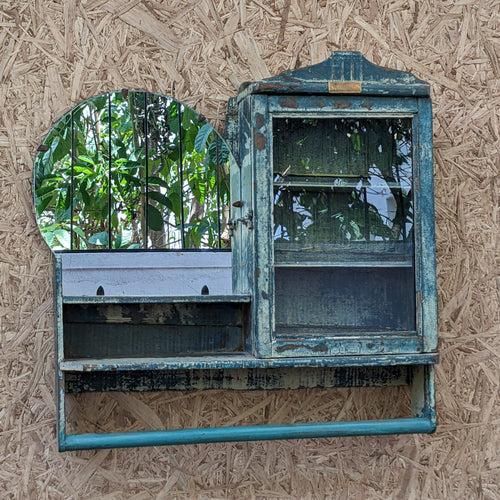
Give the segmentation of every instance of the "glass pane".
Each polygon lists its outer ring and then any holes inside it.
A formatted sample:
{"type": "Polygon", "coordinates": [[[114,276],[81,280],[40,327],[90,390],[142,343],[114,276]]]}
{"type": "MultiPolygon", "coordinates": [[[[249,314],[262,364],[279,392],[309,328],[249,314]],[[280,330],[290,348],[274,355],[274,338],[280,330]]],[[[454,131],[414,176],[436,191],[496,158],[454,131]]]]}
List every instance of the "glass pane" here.
{"type": "Polygon", "coordinates": [[[223,209],[224,204],[228,204],[229,194],[229,151],[226,144],[220,138],[211,125],[191,110],[182,106],[182,136],[183,152],[182,159],[183,181],[184,235],[186,248],[206,248],[229,247],[229,237],[225,229],[227,222],[227,211],[223,209]]]}
{"type": "Polygon", "coordinates": [[[144,211],[145,185],[145,131],[144,126],[145,92],[125,92],[111,94],[112,163],[111,168],[111,229],[112,249],[142,248],[146,237],[146,232],[144,211]]]}
{"type": "Polygon", "coordinates": [[[342,118],[278,118],[273,120],[274,148],[274,173],[287,177],[294,176],[358,178],[371,176],[396,180],[402,176],[411,176],[411,120],[406,118],[382,118],[378,119],[342,118]]]}
{"type": "Polygon", "coordinates": [[[34,181],[35,205],[37,219],[42,235],[52,249],[59,250],[70,249],[71,243],[71,167],[71,118],[68,114],[51,130],[38,150],[38,154],[35,161],[35,177],[34,181]]]}
{"type": "Polygon", "coordinates": [[[275,194],[275,244],[298,243],[333,243],[338,242],[361,241],[365,239],[367,235],[368,222],[364,209],[364,189],[360,187],[332,188],[314,188],[290,187],[281,185],[276,187],[275,194]]]}
{"type": "Polygon", "coordinates": [[[411,246],[413,221],[412,194],[411,119],[309,119],[281,118],[274,120],[274,182],[275,186],[274,229],[275,247],[277,251],[302,251],[306,246],[309,251],[326,252],[337,250],[339,257],[347,246],[358,251],[399,252],[407,253],[411,246]],[[402,242],[399,248],[390,242],[402,242]],[[380,242],[381,246],[370,243],[380,242]]]}
{"type": "Polygon", "coordinates": [[[275,296],[275,334],[285,336],[354,334],[358,332],[415,331],[415,294],[413,252],[412,162],[411,120],[402,118],[378,118],[374,119],[340,118],[328,119],[278,118],[273,120],[274,226],[275,296]]]}

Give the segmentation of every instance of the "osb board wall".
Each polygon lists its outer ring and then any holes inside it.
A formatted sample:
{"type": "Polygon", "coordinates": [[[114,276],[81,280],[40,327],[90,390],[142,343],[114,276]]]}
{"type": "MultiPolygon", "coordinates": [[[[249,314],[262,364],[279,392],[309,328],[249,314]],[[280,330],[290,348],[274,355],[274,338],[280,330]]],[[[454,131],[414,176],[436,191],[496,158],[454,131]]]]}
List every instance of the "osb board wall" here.
{"type": "MultiPolygon", "coordinates": [[[[31,1],[0,0],[0,368],[0,496],[8,498],[276,498],[500,498],[499,379],[500,336],[495,241],[498,235],[499,53],[499,3],[495,0],[420,1],[238,0],[129,0],[31,1]],[[374,63],[412,71],[433,85],[441,361],[437,371],[439,428],[433,436],[406,436],[212,445],[59,454],[56,449],[54,422],[51,257],[36,228],[31,199],[32,158],[42,136],[63,112],[82,99],[110,89],[139,88],[171,94],[186,101],[221,126],[226,102],[242,81],[259,79],[286,69],[321,61],[335,49],[360,50],[374,63]]],[[[395,411],[392,398],[377,404],[377,390],[356,394],[322,391],[271,393],[116,395],[106,399],[89,395],[80,400],[81,413],[99,428],[160,426],[169,423],[198,424],[304,418],[312,411],[319,417],[390,417],[395,411]]]]}

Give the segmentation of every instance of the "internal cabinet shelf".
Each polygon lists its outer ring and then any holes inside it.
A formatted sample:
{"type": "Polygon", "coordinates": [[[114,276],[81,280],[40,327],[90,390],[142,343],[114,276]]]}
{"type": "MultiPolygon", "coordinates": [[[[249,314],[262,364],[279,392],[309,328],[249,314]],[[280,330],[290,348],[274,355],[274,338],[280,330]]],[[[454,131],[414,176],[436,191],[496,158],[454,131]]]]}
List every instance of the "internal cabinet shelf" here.
{"type": "Polygon", "coordinates": [[[289,262],[275,262],[274,266],[278,268],[283,268],[287,267],[294,268],[299,268],[303,267],[305,268],[316,267],[320,268],[327,267],[350,268],[411,268],[413,265],[412,261],[344,261],[346,262],[338,261],[326,261],[311,261],[289,262]]]}
{"type": "Polygon", "coordinates": [[[388,190],[397,189],[395,190],[409,189],[412,182],[408,180],[406,185],[400,182],[385,182],[378,184],[372,184],[358,179],[341,179],[337,177],[325,178],[316,178],[312,177],[306,179],[302,178],[284,177],[273,182],[274,188],[293,188],[317,190],[327,189],[340,190],[344,188],[363,188],[375,190],[388,190]]]}
{"type": "Polygon", "coordinates": [[[305,245],[291,241],[274,240],[274,267],[324,267],[365,268],[413,268],[412,241],[355,241],[348,243],[320,243],[305,245]]]}

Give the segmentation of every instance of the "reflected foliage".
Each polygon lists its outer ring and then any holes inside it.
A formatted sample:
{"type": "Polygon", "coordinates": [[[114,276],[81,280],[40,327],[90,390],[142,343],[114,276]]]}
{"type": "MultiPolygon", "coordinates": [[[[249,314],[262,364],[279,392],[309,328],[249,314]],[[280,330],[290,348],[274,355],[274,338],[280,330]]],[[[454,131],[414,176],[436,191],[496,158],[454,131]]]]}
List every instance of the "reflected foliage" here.
{"type": "Polygon", "coordinates": [[[412,194],[411,121],[407,119],[303,119],[283,118],[274,121],[274,162],[275,188],[274,213],[276,245],[285,247],[294,243],[325,244],[347,243],[357,241],[402,241],[411,236],[413,221],[412,194]]]}
{"type": "Polygon", "coordinates": [[[123,91],[101,95],[83,102],[62,118],[47,136],[36,159],[34,196],[38,223],[45,239],[52,249],[168,249],[229,247],[229,238],[226,227],[229,213],[229,149],[212,126],[191,109],[165,96],[141,92],[123,91]]]}

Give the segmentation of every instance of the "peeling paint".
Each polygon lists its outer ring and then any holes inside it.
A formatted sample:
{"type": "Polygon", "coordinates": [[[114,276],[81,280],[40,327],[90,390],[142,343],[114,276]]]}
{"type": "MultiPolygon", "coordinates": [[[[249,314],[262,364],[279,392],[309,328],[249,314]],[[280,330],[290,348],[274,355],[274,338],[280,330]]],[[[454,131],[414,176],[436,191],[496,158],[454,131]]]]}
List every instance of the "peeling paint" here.
{"type": "Polygon", "coordinates": [[[350,87],[342,91],[360,95],[383,96],[404,96],[427,97],[431,94],[429,84],[419,79],[409,72],[389,69],[376,65],[366,59],[358,52],[333,52],[329,58],[322,62],[309,67],[286,71],[276,76],[257,82],[243,84],[240,88],[237,99],[238,103],[252,94],[292,94],[322,95],[329,94],[332,89],[331,81],[341,86],[345,85],[350,87]]]}
{"type": "Polygon", "coordinates": [[[324,343],[320,343],[310,346],[306,346],[300,343],[287,343],[280,346],[276,348],[277,352],[281,353],[292,350],[304,349],[307,351],[322,353],[328,352],[328,348],[327,344],[323,342],[324,343]]]}
{"type": "Polygon", "coordinates": [[[338,101],[336,103],[335,101],[334,107],[338,109],[348,109],[352,107],[352,106],[351,102],[347,101],[348,102],[338,101]]]}
{"type": "Polygon", "coordinates": [[[255,123],[257,128],[262,128],[265,123],[265,121],[264,116],[260,113],[256,113],[255,116],[255,123]]]}
{"type": "Polygon", "coordinates": [[[293,96],[288,96],[290,97],[284,97],[280,99],[280,103],[284,108],[288,108],[295,109],[298,107],[297,98],[293,96]]]}
{"type": "MultiPolygon", "coordinates": [[[[134,298],[132,308],[125,297],[63,298],[60,263],[56,270],[56,307],[58,410],[58,437],[61,450],[133,445],[138,446],[192,442],[213,442],[224,440],[335,435],[354,435],[395,432],[431,432],[435,429],[434,372],[432,365],[438,361],[437,353],[434,212],[432,174],[432,136],[429,85],[408,73],[377,67],[356,52],[336,52],[323,63],[287,72],[261,82],[241,84],[239,97],[230,103],[231,122],[228,131],[233,146],[239,153],[240,168],[231,164],[231,200],[242,200],[246,209],[253,211],[254,230],[241,223],[235,233],[233,249],[233,289],[242,295],[196,298],[198,314],[192,313],[188,302],[194,298],[134,298]],[[409,332],[364,332],[361,336],[344,331],[337,335],[314,332],[314,327],[299,336],[275,336],[274,252],[272,242],[272,113],[347,116],[352,112],[356,116],[404,115],[413,117],[415,171],[414,184],[417,215],[415,226],[417,313],[417,330],[409,332]],[[156,433],[135,433],[88,435],[66,435],[64,391],[112,390],[219,389],[261,389],[311,387],[354,386],[365,383],[384,385],[402,382],[412,385],[412,418],[377,422],[316,423],[309,426],[255,427],[245,436],[239,427],[227,429],[160,431],[156,433]],[[203,335],[211,354],[177,351],[169,357],[152,355],[147,344],[141,354],[149,357],[127,356],[114,359],[64,359],[64,348],[73,327],[73,340],[80,338],[76,330],[83,324],[90,332],[98,324],[105,328],[112,323],[127,332],[127,328],[146,331],[170,327],[169,320],[177,319],[189,334],[169,338],[176,350],[187,341],[199,347],[202,343],[191,328],[203,316],[210,327],[217,326],[218,330],[209,338],[203,335]],[[328,95],[330,80],[341,82],[341,89],[351,89],[347,96],[328,95]],[[230,337],[234,351],[228,354],[217,350],[230,337]],[[228,337],[223,335],[227,319],[236,330],[228,337]],[[71,321],[68,306],[86,321],[71,321]],[[351,79],[360,82],[360,96],[352,95],[359,86],[348,86],[351,79]],[[200,313],[203,308],[216,310],[213,318],[200,313]],[[92,307],[98,312],[92,316],[92,307]]],[[[232,217],[242,218],[241,206],[232,206],[232,217]]],[[[103,342],[102,335],[92,342],[103,342]]]]}
{"type": "Polygon", "coordinates": [[[260,132],[256,131],[254,134],[254,142],[256,149],[261,150],[261,151],[265,149],[267,141],[265,135],[260,132]]]}
{"type": "Polygon", "coordinates": [[[137,371],[119,371],[109,372],[105,378],[101,373],[95,371],[87,372],[68,372],[66,379],[66,390],[70,393],[115,391],[197,390],[217,389],[232,390],[264,390],[324,387],[363,387],[400,386],[408,384],[413,368],[405,366],[382,366],[378,367],[304,367],[298,370],[294,367],[262,368],[192,369],[187,370],[137,371]]]}

